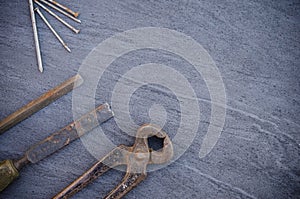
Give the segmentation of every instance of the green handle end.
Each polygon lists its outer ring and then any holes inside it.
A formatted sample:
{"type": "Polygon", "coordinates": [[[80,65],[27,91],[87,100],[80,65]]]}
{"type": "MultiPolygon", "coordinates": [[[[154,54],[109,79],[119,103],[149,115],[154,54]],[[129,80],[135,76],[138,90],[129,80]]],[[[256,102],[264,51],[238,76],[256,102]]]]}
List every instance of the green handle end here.
{"type": "Polygon", "coordinates": [[[19,176],[19,172],[18,171],[14,165],[12,161],[13,160],[5,160],[0,162],[0,192],[4,190],[13,180],[19,176]]]}

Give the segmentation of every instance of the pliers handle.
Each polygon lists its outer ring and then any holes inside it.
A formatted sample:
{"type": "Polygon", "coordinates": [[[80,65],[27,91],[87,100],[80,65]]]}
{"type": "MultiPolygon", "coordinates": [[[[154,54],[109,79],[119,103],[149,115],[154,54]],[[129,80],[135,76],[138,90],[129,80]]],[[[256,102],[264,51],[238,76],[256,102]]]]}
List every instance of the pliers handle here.
{"type": "Polygon", "coordinates": [[[130,147],[123,145],[118,146],[90,168],[89,170],[55,196],[54,199],[68,198],[81,190],[97,178],[106,172],[111,168],[115,167],[119,165],[127,165],[126,174],[122,180],[110,193],[105,196],[106,199],[118,198],[122,197],[136,186],[146,178],[147,174],[146,169],[148,164],[161,164],[166,163],[171,160],[173,153],[173,148],[172,143],[170,139],[166,133],[158,127],[151,124],[147,124],[140,127],[137,132],[136,139],[134,145],[130,147]],[[147,138],[154,136],[164,139],[163,148],[157,151],[153,151],[149,147],[147,138]]]}

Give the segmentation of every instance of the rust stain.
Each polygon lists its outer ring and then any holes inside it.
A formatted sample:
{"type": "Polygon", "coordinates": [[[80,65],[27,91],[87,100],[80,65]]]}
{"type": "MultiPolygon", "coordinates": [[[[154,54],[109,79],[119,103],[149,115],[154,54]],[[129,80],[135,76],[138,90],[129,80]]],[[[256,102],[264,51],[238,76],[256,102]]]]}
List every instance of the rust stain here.
{"type": "Polygon", "coordinates": [[[147,174],[146,172],[146,168],[148,164],[162,164],[170,161],[173,155],[173,150],[172,143],[170,139],[167,134],[158,127],[150,124],[141,126],[137,132],[136,140],[133,146],[129,147],[122,145],[118,147],[113,150],[99,161],[95,163],[92,167],[72,183],[55,196],[53,199],[65,199],[70,197],[84,188],[90,183],[94,181],[98,177],[110,169],[116,166],[121,165],[127,165],[127,171],[125,176],[122,180],[109,194],[104,197],[107,199],[119,199],[122,197],[135,187],[146,178],[147,174]],[[154,136],[159,137],[164,139],[164,144],[162,150],[158,151],[154,151],[149,148],[147,138],[154,136]]]}

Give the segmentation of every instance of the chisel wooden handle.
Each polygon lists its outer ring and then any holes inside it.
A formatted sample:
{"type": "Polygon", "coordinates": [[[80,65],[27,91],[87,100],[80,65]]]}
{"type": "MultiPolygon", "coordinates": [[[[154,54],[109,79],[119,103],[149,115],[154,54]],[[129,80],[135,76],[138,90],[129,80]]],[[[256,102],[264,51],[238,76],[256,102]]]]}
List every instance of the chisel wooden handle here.
{"type": "Polygon", "coordinates": [[[18,171],[14,165],[12,161],[13,160],[5,160],[0,162],[0,192],[6,188],[13,180],[19,176],[19,172],[18,171]]]}

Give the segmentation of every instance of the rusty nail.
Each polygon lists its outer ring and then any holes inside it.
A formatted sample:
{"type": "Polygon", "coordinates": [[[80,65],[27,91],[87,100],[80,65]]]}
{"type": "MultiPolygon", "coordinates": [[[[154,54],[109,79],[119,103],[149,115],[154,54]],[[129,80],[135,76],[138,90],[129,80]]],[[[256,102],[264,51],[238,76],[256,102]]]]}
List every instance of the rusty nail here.
{"type": "Polygon", "coordinates": [[[39,9],[40,8],[35,8],[35,10],[45,23],[56,37],[67,51],[70,52],[71,52],[71,51],[64,41],[61,38],[53,28],[44,16],[39,9]]]}
{"type": "Polygon", "coordinates": [[[36,0],[34,0],[35,3],[46,11],[51,15],[56,18],[56,19],[62,23],[77,34],[77,32],[78,34],[80,30],[76,29],[72,26],[62,19],[57,15],[43,5],[36,0]]]}
{"type": "Polygon", "coordinates": [[[63,5],[53,0],[46,0],[48,1],[64,10],[69,13],[73,15],[74,17],[78,17],[79,13],[77,12],[75,12],[63,5]]]}
{"type": "Polygon", "coordinates": [[[82,22],[78,19],[72,16],[59,8],[52,4],[44,0],[37,0],[47,5],[52,8],[68,17],[73,20],[79,23],[80,23],[82,22]]]}

